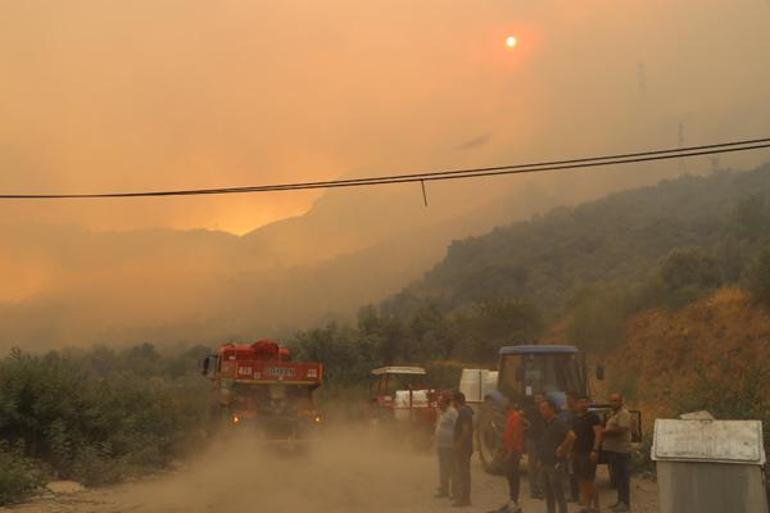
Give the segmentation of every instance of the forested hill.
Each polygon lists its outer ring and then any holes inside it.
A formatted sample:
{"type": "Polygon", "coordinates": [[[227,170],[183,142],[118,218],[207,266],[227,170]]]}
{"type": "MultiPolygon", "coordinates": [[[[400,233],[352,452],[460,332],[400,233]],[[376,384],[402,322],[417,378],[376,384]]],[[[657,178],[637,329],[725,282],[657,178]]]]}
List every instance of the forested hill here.
{"type": "Polygon", "coordinates": [[[749,172],[720,172],[704,177],[688,176],[660,183],[656,186],[613,194],[600,200],[570,208],[559,208],[545,215],[497,229],[483,236],[457,241],[450,246],[444,259],[421,279],[378,305],[360,309],[357,326],[329,325],[297,334],[292,343],[302,357],[326,362],[330,368],[345,368],[344,375],[330,375],[333,381],[354,383],[366,377],[369,368],[390,363],[429,363],[439,360],[494,364],[500,346],[540,342],[567,342],[593,353],[606,353],[623,346],[628,320],[641,311],[677,311],[727,285],[736,285],[748,292],[747,299],[770,306],[770,164],[749,172]]]}
{"type": "Polygon", "coordinates": [[[707,176],[687,176],[662,182],[656,186],[612,194],[602,199],[570,208],[559,208],[545,215],[496,229],[484,236],[470,238],[452,243],[445,258],[421,280],[385,302],[383,307],[392,311],[403,311],[427,298],[438,302],[444,311],[452,311],[469,304],[500,297],[522,299],[536,306],[552,320],[587,291],[609,286],[626,290],[643,288],[655,274],[682,272],[686,275],[665,276],[678,282],[658,285],[694,289],[708,288],[740,280],[759,247],[770,234],[770,163],[749,172],[720,172],[707,176]]]}

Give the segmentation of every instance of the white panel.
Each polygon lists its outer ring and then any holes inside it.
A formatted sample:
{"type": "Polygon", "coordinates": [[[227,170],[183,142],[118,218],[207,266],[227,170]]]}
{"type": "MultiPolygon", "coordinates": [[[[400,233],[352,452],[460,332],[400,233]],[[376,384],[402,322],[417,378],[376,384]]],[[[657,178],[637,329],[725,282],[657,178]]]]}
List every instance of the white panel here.
{"type": "Polygon", "coordinates": [[[764,465],[765,460],[762,435],[762,423],[758,421],[713,420],[691,420],[657,419],[655,425],[652,459],[656,461],[690,461],[736,463],[764,465]]]}

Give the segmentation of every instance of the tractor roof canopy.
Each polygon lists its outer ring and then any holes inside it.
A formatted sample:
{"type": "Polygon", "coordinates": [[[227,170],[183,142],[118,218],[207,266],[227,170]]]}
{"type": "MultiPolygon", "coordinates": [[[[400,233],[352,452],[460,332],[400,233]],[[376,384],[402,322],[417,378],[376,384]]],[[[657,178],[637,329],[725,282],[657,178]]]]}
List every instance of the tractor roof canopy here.
{"type": "Polygon", "coordinates": [[[379,376],[391,374],[414,375],[426,375],[427,373],[425,369],[421,367],[405,366],[388,366],[375,369],[371,371],[371,375],[379,376]]]}
{"type": "Polygon", "coordinates": [[[503,346],[499,351],[500,356],[515,355],[544,354],[576,354],[579,352],[577,348],[573,346],[561,345],[521,345],[517,346],[503,346]]]}

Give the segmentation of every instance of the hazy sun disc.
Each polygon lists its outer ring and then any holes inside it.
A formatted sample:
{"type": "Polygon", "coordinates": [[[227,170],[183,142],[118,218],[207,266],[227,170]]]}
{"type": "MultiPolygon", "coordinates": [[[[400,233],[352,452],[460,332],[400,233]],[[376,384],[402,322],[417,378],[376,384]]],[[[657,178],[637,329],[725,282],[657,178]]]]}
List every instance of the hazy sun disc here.
{"type": "Polygon", "coordinates": [[[512,49],[516,47],[518,42],[516,37],[512,36],[508,36],[506,39],[505,43],[508,48],[512,49]]]}

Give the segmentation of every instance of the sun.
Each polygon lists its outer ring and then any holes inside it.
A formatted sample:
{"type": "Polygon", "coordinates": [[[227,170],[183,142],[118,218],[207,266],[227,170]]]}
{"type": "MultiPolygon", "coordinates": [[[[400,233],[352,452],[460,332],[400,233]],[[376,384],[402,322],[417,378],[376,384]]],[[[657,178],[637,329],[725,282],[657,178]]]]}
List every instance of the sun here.
{"type": "Polygon", "coordinates": [[[505,43],[506,47],[510,49],[512,49],[516,47],[518,43],[518,41],[516,37],[511,35],[506,38],[505,43]]]}

